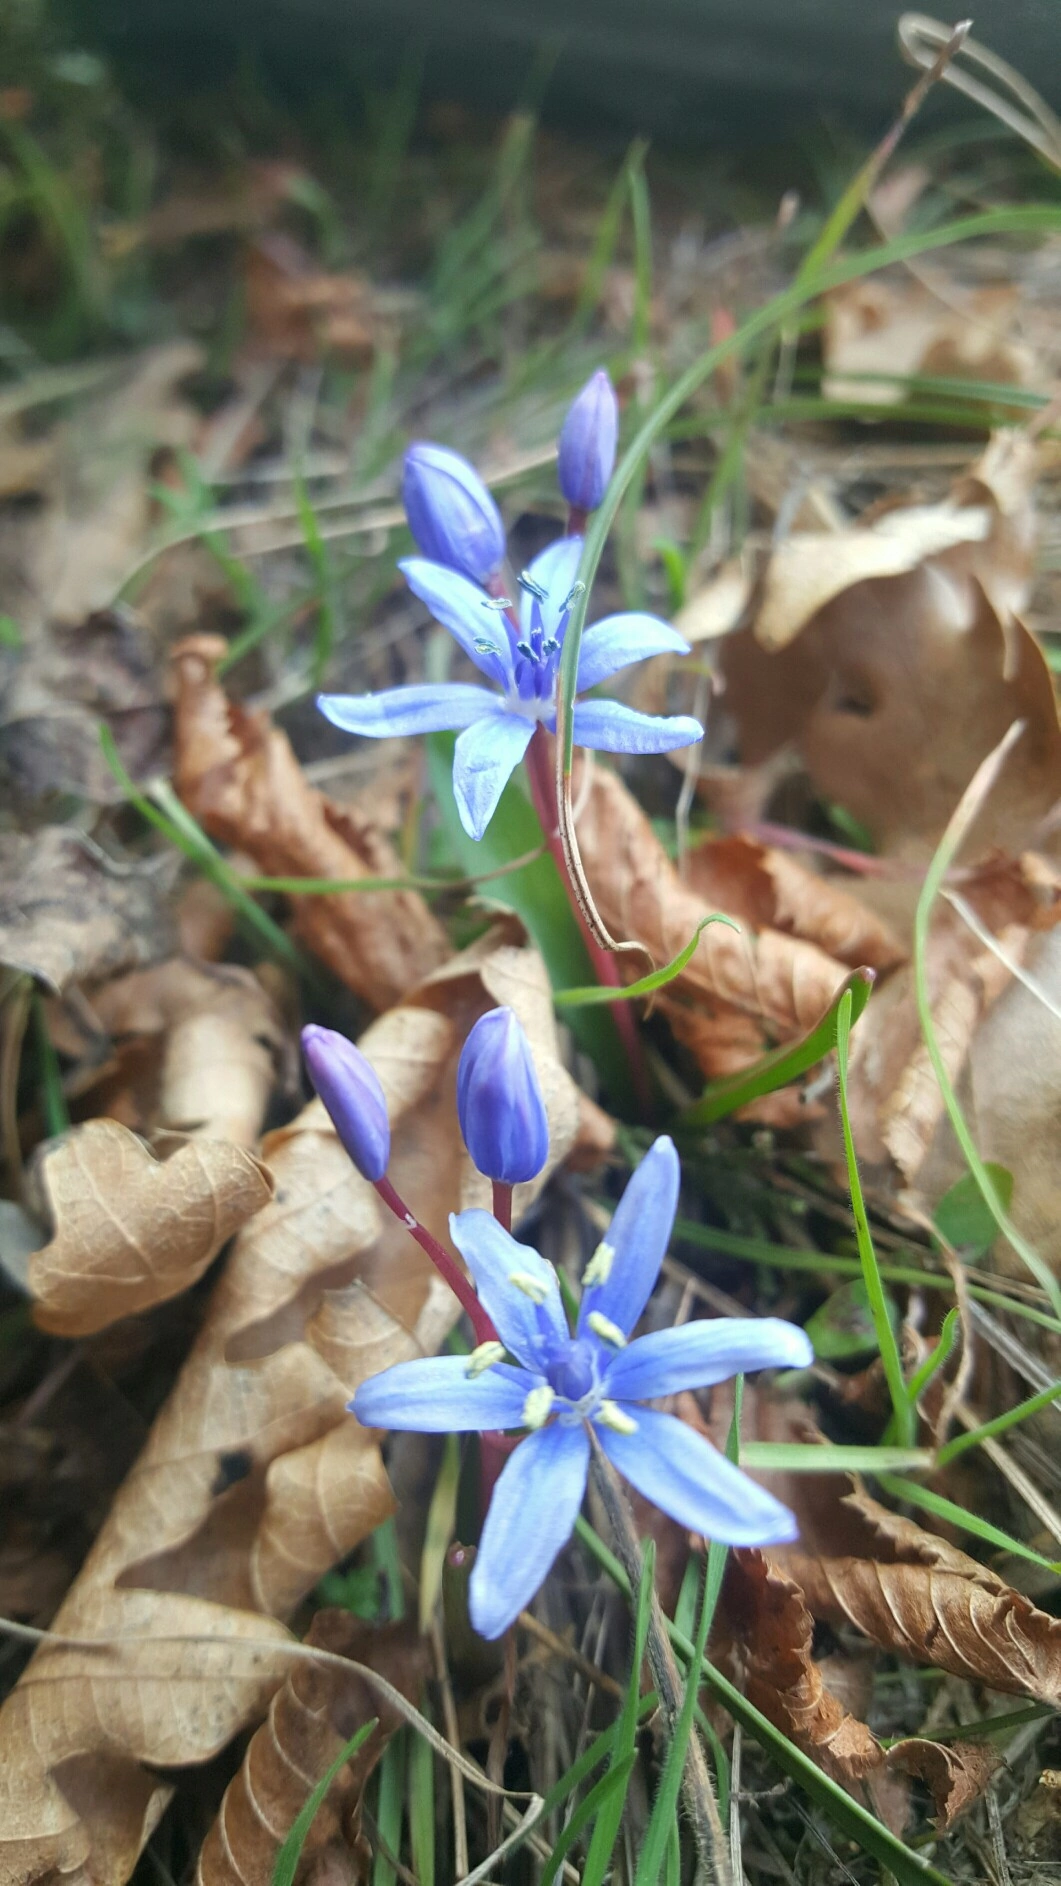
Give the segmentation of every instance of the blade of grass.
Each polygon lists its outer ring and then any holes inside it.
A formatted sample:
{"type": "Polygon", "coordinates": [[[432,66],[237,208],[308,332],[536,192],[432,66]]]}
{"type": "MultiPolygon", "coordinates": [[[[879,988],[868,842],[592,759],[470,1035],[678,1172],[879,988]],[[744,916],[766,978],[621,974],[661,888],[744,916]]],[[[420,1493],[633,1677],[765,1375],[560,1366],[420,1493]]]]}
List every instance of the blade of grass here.
{"type": "MultiPolygon", "coordinates": [[[[636,1751],[619,1759],[592,1787],[570,1816],[542,1872],[539,1886],[551,1886],[576,1840],[590,1822],[601,1815],[615,1797],[619,1796],[619,1815],[621,1815],[627,1785],[636,1760],[636,1751]]],[[[588,1870],[583,1876],[583,1886],[588,1875],[588,1870]]]]}
{"type": "Polygon", "coordinates": [[[969,830],[995,782],[1010,751],[1023,732],[1024,723],[1017,720],[977,769],[940,841],[927,872],[915,912],[913,960],[915,995],[923,1038],[954,1134],[993,1220],[1044,1291],[1056,1315],[1061,1316],[1061,1287],[1047,1264],[1012,1221],[981,1158],[959,1104],[938,1043],[928,987],[927,954],[933,906],[950,867],[969,830]]]}
{"type": "Polygon", "coordinates": [[[341,628],[339,599],[328,548],[322,536],[317,516],[303,476],[299,472],[294,478],[294,493],[308,557],[315,576],[319,597],[318,619],[311,673],[313,686],[318,688],[322,683],[341,628]]]}
{"type": "Polygon", "coordinates": [[[377,1821],[380,1844],[374,1856],[371,1886],[397,1886],[396,1860],[400,1851],[405,1789],[406,1751],[405,1730],[397,1733],[384,1752],[378,1772],[377,1821]]]}
{"type": "Polygon", "coordinates": [[[413,1865],[420,1886],[436,1886],[435,1842],[436,1828],[434,1755],[428,1743],[418,1735],[413,1737],[410,1750],[409,1771],[410,1784],[408,1806],[413,1865]]]}
{"type": "Polygon", "coordinates": [[[710,923],[721,922],[738,931],[740,926],[732,919],[719,913],[715,913],[700,920],[690,940],[669,963],[621,989],[591,985],[579,988],[553,990],[553,1003],[559,1007],[568,1007],[611,1004],[618,1000],[629,1000],[649,996],[665,986],[683,972],[691,960],[703,931],[710,923]]]}
{"type": "Polygon", "coordinates": [[[419,1627],[422,1635],[427,1635],[442,1588],[445,1556],[454,1535],[460,1474],[460,1447],[456,1434],[449,1434],[445,1440],[441,1465],[429,1506],[422,1553],[419,1587],[419,1627]]]}
{"type": "Polygon", "coordinates": [[[742,1465],[760,1470],[815,1473],[822,1472],[862,1472],[888,1468],[931,1469],[936,1465],[936,1455],[932,1450],[908,1446],[870,1446],[823,1444],[747,1442],[742,1449],[742,1465]]]}
{"type": "Polygon", "coordinates": [[[799,1042],[776,1049],[748,1068],[706,1087],[701,1099],[682,1112],[679,1123],[682,1128],[706,1126],[754,1100],[791,1082],[824,1059],[836,1046],[837,1018],[841,1002],[850,996],[852,1022],[856,1021],[864,1010],[874,984],[874,972],[863,968],[855,971],[847,978],[818,1024],[799,1042]]]}
{"type": "MultiPolygon", "coordinates": [[[[655,1562],[655,1544],[650,1538],[644,1545],[640,1587],[637,1595],[629,1681],[620,1717],[610,1766],[612,1771],[624,1771],[628,1780],[636,1750],[637,1712],[640,1675],[644,1659],[649,1626],[655,1562]]],[[[582,1876],[582,1886],[600,1886],[609,1865],[621,1822],[625,1800],[625,1786],[621,1793],[609,1794],[598,1812],[582,1876]]],[[[627,1597],[632,1596],[627,1582],[627,1597]]]]}
{"type": "Polygon", "coordinates": [[[377,1726],[377,1719],[373,1719],[361,1727],[348,1741],[310,1794],[295,1820],[278,1853],[272,1876],[272,1886],[292,1886],[309,1829],[326,1796],[331,1785],[341,1769],[359,1750],[377,1726]]]}
{"type": "Polygon", "coordinates": [[[960,1314],[956,1306],[946,1313],[935,1348],[921,1365],[907,1384],[907,1393],[911,1406],[915,1409],[920,1398],[936,1373],[948,1360],[960,1332],[960,1314]]]}
{"type": "Polygon", "coordinates": [[[49,1137],[57,1137],[70,1129],[70,1116],[63,1088],[58,1059],[48,1026],[47,1016],[40,990],[34,989],[32,1000],[33,1027],[39,1061],[40,1075],[39,1085],[46,1132],[49,1137]]]}
{"type": "MultiPolygon", "coordinates": [[[[776,1245],[766,1241],[702,1225],[677,1217],[674,1228],[675,1237],[708,1250],[776,1269],[861,1277],[862,1267],[859,1259],[776,1245]]],[[[970,1282],[967,1286],[971,1296],[1034,1322],[1056,1334],[1061,1334],[1061,1321],[1013,1296],[970,1282]]],[[[888,1282],[953,1293],[953,1280],[942,1272],[884,1263],[878,1266],[882,1279],[888,1282]]]]}
{"type": "MultiPolygon", "coordinates": [[[[925,1859],[904,1844],[770,1723],[705,1656],[701,1661],[702,1679],[731,1715],[823,1811],[844,1835],[890,1870],[899,1886],[953,1886],[952,1882],[925,1859]]],[[[617,1586],[629,1596],[629,1583],[618,1560],[582,1517],[576,1523],[576,1534],[617,1586]]],[[[686,1659],[692,1658],[692,1645],[687,1637],[668,1621],[668,1633],[676,1650],[686,1659]]]]}
{"type": "Polygon", "coordinates": [[[995,1438],[1056,1402],[1061,1395],[1061,1381],[1057,1381],[994,1418],[946,1443],[938,1452],[938,1463],[945,1466],[971,1448],[978,1446],[985,1440],[995,1438]]]}
{"type": "Polygon", "coordinates": [[[892,1402],[896,1434],[903,1445],[912,1446],[916,1432],[916,1416],[907,1394],[897,1340],[893,1329],[864,1203],[849,1114],[847,1087],[847,1069],[852,1010],[852,995],[850,989],[841,996],[836,1018],[836,1047],[837,1081],[845,1157],[860,1260],[883,1366],[892,1402]]]}
{"type": "Polygon", "coordinates": [[[877,1474],[875,1468],[870,1468],[883,1488],[895,1498],[919,1507],[936,1517],[1002,1550],[1056,1574],[1061,1572],[1061,1561],[1051,1561],[1030,1547],[956,1503],[915,1482],[909,1481],[902,1476],[883,1472],[877,1474]]]}

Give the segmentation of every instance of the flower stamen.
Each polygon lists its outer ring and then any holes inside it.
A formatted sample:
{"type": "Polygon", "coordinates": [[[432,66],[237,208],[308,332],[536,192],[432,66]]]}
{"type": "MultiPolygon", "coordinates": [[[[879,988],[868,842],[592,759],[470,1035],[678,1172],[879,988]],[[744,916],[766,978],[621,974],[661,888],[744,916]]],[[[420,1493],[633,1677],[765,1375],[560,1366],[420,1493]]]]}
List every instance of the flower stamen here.
{"type": "Polygon", "coordinates": [[[509,1273],[508,1282],[538,1306],[545,1303],[549,1294],[548,1288],[544,1281],[530,1273],[519,1271],[509,1273]]]}
{"type": "Polygon", "coordinates": [[[637,1421],[614,1401],[606,1399],[600,1403],[594,1418],[599,1424],[621,1435],[632,1435],[638,1431],[637,1421]]]}
{"type": "Polygon", "coordinates": [[[598,1311],[588,1313],[586,1320],[587,1325],[601,1341],[617,1349],[626,1348],[627,1338],[615,1323],[598,1311]]]}
{"type": "Polygon", "coordinates": [[[478,1345],[470,1354],[465,1371],[466,1378],[470,1380],[476,1379],[498,1363],[502,1361],[506,1352],[503,1344],[498,1341],[486,1341],[478,1345]]]}
{"type": "Polygon", "coordinates": [[[583,1273],[581,1281],[583,1289],[605,1284],[610,1274],[616,1253],[613,1246],[602,1240],[595,1249],[583,1273]]]}
{"type": "Polygon", "coordinates": [[[550,1414],[555,1397],[555,1391],[547,1384],[541,1384],[529,1392],[524,1403],[523,1414],[523,1424],[530,1430],[535,1431],[544,1426],[550,1414]]]}

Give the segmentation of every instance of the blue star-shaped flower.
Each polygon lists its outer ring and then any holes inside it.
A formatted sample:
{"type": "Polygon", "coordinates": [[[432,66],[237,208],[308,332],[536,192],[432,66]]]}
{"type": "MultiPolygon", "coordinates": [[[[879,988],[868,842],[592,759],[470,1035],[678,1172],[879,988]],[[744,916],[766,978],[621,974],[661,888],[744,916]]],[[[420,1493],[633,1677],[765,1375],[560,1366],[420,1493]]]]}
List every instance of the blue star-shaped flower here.
{"type": "Polygon", "coordinates": [[[685,1422],[641,1405],[648,1400],[718,1383],[741,1371],[810,1365],[814,1352],[805,1331],[779,1319],[697,1321],[627,1341],[651,1294],[667,1247],[677,1204],[680,1170],[673,1142],[658,1138],[628,1184],[605,1239],[587,1266],[576,1332],[569,1331],[555,1271],[537,1252],[516,1242],[486,1211],[468,1210],[451,1218],[452,1239],[465,1258],[500,1339],[466,1356],[402,1363],[363,1383],[350,1406],[365,1426],[430,1432],[490,1431],[523,1427],[531,1430],[509,1458],[493,1493],[470,1583],[470,1611],[474,1627],[486,1638],[499,1637],[532,1598],[572,1530],[584,1493],[590,1457],[590,1423],[610,1461],[638,1491],[692,1532],[734,1545],[761,1545],[790,1541],[797,1535],[792,1512],[741,1472],[685,1422]]]}
{"type": "MultiPolygon", "coordinates": [[[[560,539],[536,558],[520,581],[519,630],[510,623],[504,608],[467,577],[425,558],[413,557],[400,564],[409,584],[498,691],[463,682],[414,685],[361,696],[322,695],[317,704],[333,723],[349,732],[376,738],[460,729],[454,757],[454,790],[462,822],[470,836],[480,840],[495,810],[503,788],[539,724],[555,732],[558,666],[576,586],[583,539],[573,536],[560,539]]],[[[667,752],[702,739],[704,730],[692,717],[650,717],[614,700],[596,699],[575,704],[572,736],[578,745],[605,751],[643,754],[667,752]]],[[[577,688],[584,692],[631,663],[663,653],[689,653],[688,645],[676,629],[647,614],[623,613],[592,624],[582,635],[577,688]]]]}

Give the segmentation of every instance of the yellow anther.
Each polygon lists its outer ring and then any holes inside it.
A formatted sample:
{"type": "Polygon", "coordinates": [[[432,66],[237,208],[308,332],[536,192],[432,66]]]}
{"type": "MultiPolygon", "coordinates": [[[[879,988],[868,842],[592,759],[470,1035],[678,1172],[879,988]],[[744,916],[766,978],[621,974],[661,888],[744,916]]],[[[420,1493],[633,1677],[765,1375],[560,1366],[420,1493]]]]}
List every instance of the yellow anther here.
{"type": "Polygon", "coordinates": [[[593,1253],[583,1273],[581,1281],[584,1289],[605,1283],[610,1275],[615,1256],[615,1248],[602,1239],[593,1253]]]}
{"type": "Polygon", "coordinates": [[[548,1288],[544,1281],[531,1273],[517,1271],[509,1274],[508,1282],[537,1305],[543,1304],[549,1295],[548,1288]]]}
{"type": "Polygon", "coordinates": [[[555,1397],[555,1391],[547,1384],[542,1384],[528,1393],[523,1410],[523,1423],[528,1429],[535,1430],[540,1429],[548,1419],[555,1397]]]}
{"type": "Polygon", "coordinates": [[[586,1318],[587,1325],[602,1341],[616,1348],[625,1348],[627,1339],[616,1324],[599,1312],[593,1310],[586,1318]]]}
{"type": "Polygon", "coordinates": [[[603,1400],[596,1413],[595,1418],[598,1423],[615,1432],[624,1435],[637,1433],[638,1423],[612,1400],[603,1400]]]}
{"type": "Polygon", "coordinates": [[[489,1340],[479,1345],[470,1353],[465,1370],[466,1379],[472,1380],[477,1378],[503,1359],[506,1352],[503,1344],[499,1341],[489,1340]]]}

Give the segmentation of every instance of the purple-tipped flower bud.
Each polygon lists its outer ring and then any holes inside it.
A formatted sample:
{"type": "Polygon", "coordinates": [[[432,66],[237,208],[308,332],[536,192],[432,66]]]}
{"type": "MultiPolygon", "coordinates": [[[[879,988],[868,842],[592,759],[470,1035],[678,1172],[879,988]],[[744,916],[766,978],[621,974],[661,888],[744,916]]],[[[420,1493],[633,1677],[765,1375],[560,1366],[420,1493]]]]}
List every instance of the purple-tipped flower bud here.
{"type": "Polygon", "coordinates": [[[303,1052],[310,1078],[331,1119],[341,1143],[360,1174],[374,1184],[386,1173],[390,1152],[390,1128],[383,1089],[373,1067],[356,1045],[339,1033],[315,1024],[302,1029],[303,1052]]]}
{"type": "Polygon", "coordinates": [[[562,495],[570,506],[589,513],[600,504],[614,468],[618,427],[618,402],[610,379],[605,369],[599,369],[585,385],[568,410],[559,438],[558,481],[562,495]]]}
{"type": "Polygon", "coordinates": [[[501,566],[505,556],[505,537],[501,517],[493,498],[470,463],[453,450],[420,441],[410,446],[405,454],[402,490],[403,501],[412,534],[423,555],[482,584],[501,566]]]}
{"type": "Polygon", "coordinates": [[[514,1184],[535,1178],[547,1162],[549,1146],[548,1120],[528,1041],[514,1012],[506,1006],[487,1012],[471,1029],[461,1054],[457,1077],[457,1108],[462,1135],[478,1171],[496,1182],[514,1184]]]}

